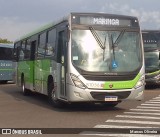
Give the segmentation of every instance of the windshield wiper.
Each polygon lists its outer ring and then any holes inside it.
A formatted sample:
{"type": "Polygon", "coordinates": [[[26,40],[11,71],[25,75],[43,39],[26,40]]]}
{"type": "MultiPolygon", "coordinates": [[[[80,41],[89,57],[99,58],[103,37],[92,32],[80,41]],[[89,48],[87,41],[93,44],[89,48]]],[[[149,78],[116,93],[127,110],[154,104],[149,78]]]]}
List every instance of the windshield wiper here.
{"type": "Polygon", "coordinates": [[[106,35],[105,37],[104,45],[103,56],[103,60],[104,62],[105,55],[106,43],[106,35]]]}
{"type": "Polygon", "coordinates": [[[120,33],[116,40],[115,40],[114,45],[115,47],[115,43],[117,45],[119,43],[125,32],[125,29],[123,29],[120,33]]]}
{"type": "Polygon", "coordinates": [[[113,41],[113,37],[111,33],[111,40],[113,52],[114,62],[115,60],[115,45],[113,41]]]}
{"type": "Polygon", "coordinates": [[[98,44],[99,44],[100,48],[104,50],[105,48],[103,43],[100,38],[96,32],[93,27],[89,27],[89,28],[91,32],[98,44]]]}
{"type": "Polygon", "coordinates": [[[114,62],[115,60],[115,48],[116,46],[114,45],[118,45],[118,44],[123,36],[125,32],[125,28],[124,30],[122,30],[115,41],[114,43],[113,41],[113,37],[111,33],[111,40],[113,52],[114,62]]]}

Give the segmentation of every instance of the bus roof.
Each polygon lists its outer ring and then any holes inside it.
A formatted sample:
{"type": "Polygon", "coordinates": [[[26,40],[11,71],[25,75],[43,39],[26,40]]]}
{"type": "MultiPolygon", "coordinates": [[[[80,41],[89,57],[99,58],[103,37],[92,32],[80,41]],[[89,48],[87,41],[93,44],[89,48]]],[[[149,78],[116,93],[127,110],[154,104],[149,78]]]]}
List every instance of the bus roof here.
{"type": "Polygon", "coordinates": [[[15,42],[17,42],[21,40],[26,39],[29,37],[41,32],[43,32],[43,31],[52,27],[53,27],[61,22],[63,22],[67,20],[67,18],[65,17],[61,19],[56,22],[52,22],[41,27],[23,36],[16,40],[15,42]]]}
{"type": "Polygon", "coordinates": [[[113,16],[120,17],[121,19],[121,17],[133,19],[134,18],[135,19],[139,19],[137,17],[133,16],[124,15],[116,14],[102,13],[104,12],[96,13],[82,13],[76,12],[72,12],[71,15],[88,15],[86,16],[90,15],[101,16],[105,15],[103,16],[113,16]]]}
{"type": "Polygon", "coordinates": [[[6,43],[0,43],[0,47],[11,48],[15,47],[14,46],[14,44],[6,43]]]}
{"type": "Polygon", "coordinates": [[[82,16],[85,15],[83,16],[88,15],[103,16],[103,15],[106,16],[115,16],[121,18],[121,17],[131,19],[137,19],[138,21],[138,18],[133,16],[122,15],[114,14],[100,13],[85,13],[73,12],[68,15],[70,16],[66,16],[59,20],[55,22],[52,22],[41,27],[23,36],[16,40],[15,39],[15,43],[19,41],[27,39],[27,38],[39,33],[44,31],[45,30],[55,26],[56,25],[62,22],[69,20],[69,17],[72,15],[78,15],[82,16]]]}

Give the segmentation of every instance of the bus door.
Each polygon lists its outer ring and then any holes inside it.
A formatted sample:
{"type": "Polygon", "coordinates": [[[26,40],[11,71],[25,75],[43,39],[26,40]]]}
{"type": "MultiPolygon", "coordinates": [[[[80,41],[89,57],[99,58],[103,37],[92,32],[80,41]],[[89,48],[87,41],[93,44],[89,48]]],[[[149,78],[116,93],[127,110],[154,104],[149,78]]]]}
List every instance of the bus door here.
{"type": "Polygon", "coordinates": [[[67,31],[65,30],[60,30],[62,31],[58,31],[58,53],[57,57],[58,61],[57,60],[59,69],[56,70],[60,70],[59,73],[59,78],[60,78],[57,84],[61,85],[60,86],[60,96],[61,98],[65,98],[66,96],[66,75],[67,61],[66,63],[67,59],[67,40],[66,42],[67,36],[66,38],[67,31]]]}

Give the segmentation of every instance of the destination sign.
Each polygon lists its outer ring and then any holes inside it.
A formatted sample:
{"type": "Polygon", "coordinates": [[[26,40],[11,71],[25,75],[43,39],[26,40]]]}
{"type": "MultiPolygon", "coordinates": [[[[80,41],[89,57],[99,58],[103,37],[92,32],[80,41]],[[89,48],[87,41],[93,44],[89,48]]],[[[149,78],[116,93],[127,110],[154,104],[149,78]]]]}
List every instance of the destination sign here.
{"type": "Polygon", "coordinates": [[[92,22],[93,24],[104,25],[118,25],[119,27],[120,23],[119,19],[115,19],[103,18],[93,18],[92,22]]]}
{"type": "MultiPolygon", "coordinates": [[[[129,27],[133,25],[132,24],[131,20],[127,19],[123,19],[115,17],[97,17],[81,16],[74,16],[73,15],[72,20],[73,25],[74,23],[82,25],[97,25],[112,26],[125,26],[129,27]]],[[[134,19],[134,23],[136,23],[139,21],[135,20],[134,19]]]]}

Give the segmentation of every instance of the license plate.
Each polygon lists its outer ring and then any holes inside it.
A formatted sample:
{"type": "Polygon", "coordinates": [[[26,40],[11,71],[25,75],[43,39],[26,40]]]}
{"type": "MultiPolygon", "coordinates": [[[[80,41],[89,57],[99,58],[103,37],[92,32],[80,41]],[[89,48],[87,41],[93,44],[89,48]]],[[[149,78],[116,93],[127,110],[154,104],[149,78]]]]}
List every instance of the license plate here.
{"type": "Polygon", "coordinates": [[[105,101],[118,101],[118,97],[116,96],[105,96],[105,101]]]}

